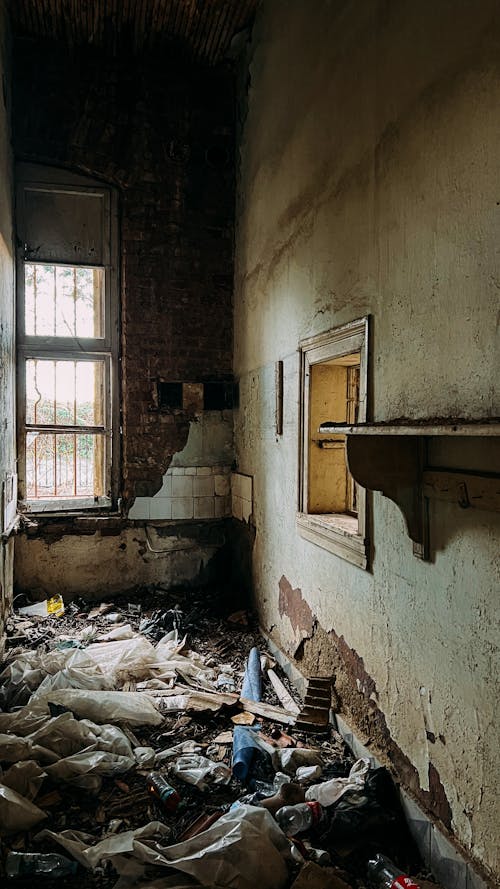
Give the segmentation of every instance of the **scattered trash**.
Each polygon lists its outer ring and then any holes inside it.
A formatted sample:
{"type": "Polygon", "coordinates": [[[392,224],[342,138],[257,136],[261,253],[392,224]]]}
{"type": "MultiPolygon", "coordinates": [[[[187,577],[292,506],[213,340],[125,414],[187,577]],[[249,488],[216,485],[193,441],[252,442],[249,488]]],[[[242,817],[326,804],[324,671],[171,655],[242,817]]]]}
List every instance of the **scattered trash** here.
{"type": "Polygon", "coordinates": [[[290,836],[307,831],[313,826],[318,826],[323,816],[323,810],[320,804],[316,802],[305,802],[294,805],[285,806],[276,812],[276,821],[287,836],[290,836]]]}
{"type": "MultiPolygon", "coordinates": [[[[159,725],[163,722],[163,718],[151,699],[146,695],[138,692],[110,691],[91,691],[72,689],[66,689],[50,693],[45,696],[45,704],[52,703],[59,704],[79,717],[102,723],[114,722],[137,726],[146,725],[159,725]]],[[[39,703],[44,703],[42,698],[39,703]]]]}
{"type": "Polygon", "coordinates": [[[18,831],[27,830],[47,817],[45,812],[40,809],[31,802],[9,787],[0,783],[0,833],[14,833],[18,831]]]}
{"type": "Polygon", "coordinates": [[[231,770],[226,766],[220,763],[216,763],[198,754],[186,754],[180,756],[176,761],[172,768],[172,773],[187,783],[191,784],[202,790],[207,790],[210,784],[225,784],[229,782],[231,778],[231,770]]]}
{"type": "Polygon", "coordinates": [[[61,595],[55,595],[49,599],[26,606],[19,609],[19,613],[23,615],[45,617],[49,616],[58,617],[64,615],[64,603],[61,595]]]}
{"type": "Polygon", "coordinates": [[[180,802],[180,796],[177,791],[173,788],[159,772],[152,772],[147,776],[148,793],[160,802],[163,810],[172,812],[176,810],[180,802]]]}
{"type": "Polygon", "coordinates": [[[159,596],[141,598],[141,603],[69,603],[55,622],[44,603],[35,603],[45,613],[9,616],[6,657],[1,669],[0,759],[0,820],[7,870],[11,882],[34,873],[72,889],[187,889],[196,885],[236,889],[326,889],[363,889],[395,885],[418,865],[388,772],[353,758],[329,722],[330,678],[310,679],[304,707],[275,660],[258,646],[263,644],[249,612],[237,612],[226,622],[213,617],[206,593],[196,599],[191,591],[171,602],[159,596]],[[375,882],[394,861],[391,884],[375,882]],[[46,828],[33,837],[33,828],[44,821],[46,828]],[[368,860],[385,863],[375,873],[368,860]],[[369,855],[379,848],[385,857],[369,855]]]}
{"type": "Polygon", "coordinates": [[[403,873],[392,861],[382,854],[378,853],[367,862],[367,872],[372,886],[376,889],[419,889],[419,886],[409,877],[403,873]]]}
{"type": "Polygon", "coordinates": [[[6,875],[11,878],[32,875],[42,876],[48,878],[56,879],[67,875],[76,873],[78,866],[76,862],[69,860],[63,856],[58,854],[22,853],[9,852],[6,859],[5,868],[6,875]]]}
{"type": "MultiPolygon", "coordinates": [[[[337,802],[345,793],[362,793],[364,789],[366,776],[367,776],[370,766],[369,760],[361,758],[353,765],[347,778],[334,778],[329,781],[310,787],[306,792],[306,796],[307,800],[315,800],[319,802],[324,806],[330,806],[337,802]]],[[[300,751],[292,751],[297,754],[300,751]]]]}

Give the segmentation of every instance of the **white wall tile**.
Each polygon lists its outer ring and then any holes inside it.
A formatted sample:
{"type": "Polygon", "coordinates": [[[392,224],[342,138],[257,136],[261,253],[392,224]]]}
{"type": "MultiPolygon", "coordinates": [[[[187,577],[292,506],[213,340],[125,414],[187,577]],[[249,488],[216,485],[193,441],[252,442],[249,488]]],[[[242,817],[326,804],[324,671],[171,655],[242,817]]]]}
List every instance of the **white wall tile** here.
{"type": "Polygon", "coordinates": [[[189,519],[193,518],[193,497],[186,498],[172,498],[172,519],[189,519]]]}
{"type": "Polygon", "coordinates": [[[193,478],[188,476],[183,476],[179,477],[175,476],[172,479],[172,497],[192,497],[193,491],[193,478]]]}
{"type": "Polygon", "coordinates": [[[253,511],[252,502],[244,498],[241,498],[241,502],[242,506],[241,508],[242,512],[242,519],[248,523],[253,511]]]}
{"type": "Polygon", "coordinates": [[[161,497],[151,499],[150,508],[150,519],[171,519],[172,515],[172,503],[171,498],[161,497]]]}
{"type": "Polygon", "coordinates": [[[237,497],[241,497],[241,475],[237,473],[232,473],[231,478],[231,490],[233,495],[237,497]]]}
{"type": "Polygon", "coordinates": [[[228,495],[230,491],[230,478],[226,475],[222,475],[218,474],[214,476],[214,487],[215,493],[218,497],[228,495]]]}
{"type": "Polygon", "coordinates": [[[150,518],[150,508],[151,498],[137,497],[128,515],[128,519],[146,519],[150,518]]]}
{"type": "Polygon", "coordinates": [[[194,497],[194,518],[214,518],[214,497],[194,497]]]}
{"type": "Polygon", "coordinates": [[[154,498],[161,498],[170,497],[172,493],[172,476],[167,474],[163,478],[163,482],[162,487],[159,492],[158,491],[154,498]]]}
{"type": "Polygon", "coordinates": [[[193,495],[196,497],[213,497],[214,491],[214,478],[211,476],[196,476],[193,480],[193,495]]]}
{"type": "Polygon", "coordinates": [[[242,498],[251,502],[253,497],[252,488],[252,481],[253,481],[251,476],[242,475],[240,476],[241,480],[240,484],[241,490],[241,494],[242,498]]]}
{"type": "Polygon", "coordinates": [[[232,516],[237,519],[242,520],[242,499],[238,496],[233,493],[232,496],[232,516]]]}

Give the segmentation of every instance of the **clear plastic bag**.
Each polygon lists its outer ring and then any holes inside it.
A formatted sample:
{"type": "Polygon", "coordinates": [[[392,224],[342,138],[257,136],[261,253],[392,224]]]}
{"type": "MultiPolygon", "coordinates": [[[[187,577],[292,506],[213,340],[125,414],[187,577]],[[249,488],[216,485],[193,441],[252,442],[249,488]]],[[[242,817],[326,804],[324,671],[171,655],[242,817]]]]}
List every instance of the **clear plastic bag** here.
{"type": "Polygon", "coordinates": [[[231,778],[231,770],[224,764],[214,762],[198,754],[186,754],[179,757],[172,768],[172,773],[187,783],[191,784],[202,790],[207,790],[210,784],[228,784],[231,778]]]}
{"type": "Polygon", "coordinates": [[[0,833],[11,833],[23,830],[27,830],[47,817],[46,813],[40,809],[31,802],[14,790],[0,783],[0,833]]]}
{"type": "Polygon", "coordinates": [[[1,783],[5,786],[15,791],[27,800],[32,801],[35,799],[46,776],[46,772],[42,769],[38,763],[33,760],[28,760],[15,763],[1,776],[1,783]]]}

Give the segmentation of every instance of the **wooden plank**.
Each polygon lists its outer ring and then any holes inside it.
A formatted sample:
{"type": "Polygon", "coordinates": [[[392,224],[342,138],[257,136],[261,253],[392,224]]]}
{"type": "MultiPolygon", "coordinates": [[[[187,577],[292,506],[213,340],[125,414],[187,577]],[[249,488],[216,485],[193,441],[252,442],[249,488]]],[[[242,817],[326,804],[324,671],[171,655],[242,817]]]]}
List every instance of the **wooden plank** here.
{"type": "Polygon", "coordinates": [[[269,669],[267,672],[268,677],[283,707],[289,712],[298,714],[300,712],[300,708],[291,696],[284,685],[275,673],[273,669],[269,669]]]}
{"type": "Polygon", "coordinates": [[[425,470],[422,477],[424,497],[435,500],[453,502],[463,508],[473,508],[500,512],[500,476],[486,473],[471,473],[449,470],[425,470]]]}
{"type": "Polygon", "coordinates": [[[432,421],[412,424],[382,423],[347,425],[339,423],[322,423],[317,432],[324,434],[343,434],[361,436],[492,436],[500,436],[500,421],[495,419],[490,421],[475,421],[454,420],[432,423],[432,421]]]}
{"type": "Polygon", "coordinates": [[[267,719],[271,721],[275,721],[290,725],[295,725],[296,715],[280,708],[261,702],[257,702],[244,698],[240,698],[240,703],[244,710],[267,719]]]}

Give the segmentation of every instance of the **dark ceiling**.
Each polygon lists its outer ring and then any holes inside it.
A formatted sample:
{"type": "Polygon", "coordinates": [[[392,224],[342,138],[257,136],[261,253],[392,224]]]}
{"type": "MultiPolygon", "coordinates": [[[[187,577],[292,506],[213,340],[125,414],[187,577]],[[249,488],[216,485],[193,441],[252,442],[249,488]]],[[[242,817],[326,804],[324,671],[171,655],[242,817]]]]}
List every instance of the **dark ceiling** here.
{"type": "Polygon", "coordinates": [[[213,65],[221,60],[227,52],[234,36],[250,24],[259,0],[10,0],[10,12],[14,36],[36,39],[55,39],[70,47],[87,44],[103,48],[106,52],[116,53],[120,48],[137,53],[164,46],[173,41],[200,60],[213,65]]]}

